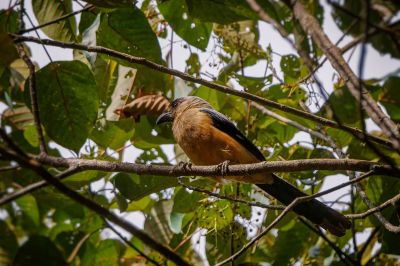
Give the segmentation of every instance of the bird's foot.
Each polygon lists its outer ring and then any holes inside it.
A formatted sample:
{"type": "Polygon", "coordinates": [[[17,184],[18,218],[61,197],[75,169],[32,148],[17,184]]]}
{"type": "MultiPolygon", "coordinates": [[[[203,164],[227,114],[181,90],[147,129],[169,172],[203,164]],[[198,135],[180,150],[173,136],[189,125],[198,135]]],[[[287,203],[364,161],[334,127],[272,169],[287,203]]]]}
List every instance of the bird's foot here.
{"type": "Polygon", "coordinates": [[[218,169],[221,173],[222,176],[226,176],[228,173],[228,167],[230,163],[230,161],[228,160],[225,161],[219,164],[217,168],[218,168],[218,169]]]}
{"type": "Polygon", "coordinates": [[[193,169],[192,168],[192,163],[190,162],[182,162],[182,161],[178,163],[178,167],[183,168],[185,171],[193,169]]]}

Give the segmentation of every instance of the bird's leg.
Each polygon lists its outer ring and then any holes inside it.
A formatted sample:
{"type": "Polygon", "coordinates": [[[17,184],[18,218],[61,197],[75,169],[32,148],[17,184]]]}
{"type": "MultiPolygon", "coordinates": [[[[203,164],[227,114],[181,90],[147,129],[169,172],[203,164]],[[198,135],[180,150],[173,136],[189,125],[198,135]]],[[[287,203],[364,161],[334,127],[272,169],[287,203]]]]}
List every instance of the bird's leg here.
{"type": "Polygon", "coordinates": [[[218,170],[222,172],[221,173],[222,177],[226,176],[228,173],[228,167],[230,163],[230,162],[231,161],[227,160],[221,163],[217,166],[218,170]]]}

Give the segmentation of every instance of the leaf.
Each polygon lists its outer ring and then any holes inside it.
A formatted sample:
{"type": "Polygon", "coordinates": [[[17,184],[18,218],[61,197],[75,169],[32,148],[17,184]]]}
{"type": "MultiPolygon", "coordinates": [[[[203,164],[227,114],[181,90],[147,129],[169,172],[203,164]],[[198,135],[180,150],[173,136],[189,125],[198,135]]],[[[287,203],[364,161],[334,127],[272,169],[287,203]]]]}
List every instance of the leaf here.
{"type": "Polygon", "coordinates": [[[400,82],[400,77],[392,76],[387,79],[384,84],[382,89],[382,93],[379,96],[379,102],[382,103],[388,113],[393,121],[399,123],[400,121],[400,96],[399,92],[400,82]]]}
{"type": "Polygon", "coordinates": [[[95,128],[91,133],[90,138],[103,148],[110,148],[116,150],[121,149],[127,141],[131,138],[134,133],[133,121],[126,119],[119,121],[107,121],[104,127],[95,128]]]}
{"type": "MultiPolygon", "coordinates": [[[[98,94],[96,85],[93,75],[86,65],[78,61],[62,61],[49,64],[37,72],[37,95],[41,118],[43,124],[49,137],[64,147],[78,151],[87,138],[97,117],[98,103],[98,94]]],[[[30,90],[26,88],[26,96],[30,90]]]]}
{"type": "Polygon", "coordinates": [[[285,83],[289,83],[297,81],[297,80],[300,76],[300,61],[298,57],[292,54],[288,54],[290,55],[285,55],[281,57],[280,66],[284,75],[284,79],[285,83]]]}
{"type": "Polygon", "coordinates": [[[133,174],[119,173],[113,177],[115,186],[120,192],[123,196],[132,201],[140,199],[143,197],[152,193],[156,193],[167,188],[176,186],[178,183],[176,177],[172,177],[146,176],[140,176],[133,174]]]}
{"type": "Polygon", "coordinates": [[[0,30],[0,65],[7,66],[13,62],[14,60],[19,58],[19,56],[16,48],[13,41],[6,32],[1,32],[0,30]]]}
{"type": "MultiPolygon", "coordinates": [[[[52,21],[68,14],[72,12],[72,0],[57,1],[59,0],[36,0],[32,2],[32,7],[39,24],[43,24],[52,21]]],[[[76,34],[76,26],[75,17],[73,16],[66,19],[64,19],[58,22],[42,28],[41,29],[46,35],[53,39],[60,41],[68,42],[72,42],[76,41],[75,32],[76,34]]]]}
{"type": "Polygon", "coordinates": [[[159,1],[158,7],[161,13],[171,27],[180,37],[191,45],[200,49],[204,51],[207,47],[211,32],[212,28],[212,23],[204,23],[197,19],[191,18],[186,4],[184,0],[171,0],[167,1],[159,1]]]}
{"type": "MultiPolygon", "coordinates": [[[[12,259],[15,255],[17,251],[18,247],[18,244],[16,236],[14,233],[7,224],[7,223],[2,220],[0,220],[0,236],[1,234],[0,241],[0,251],[4,252],[7,258],[8,259],[12,259]]],[[[0,256],[0,261],[5,258],[0,256]]],[[[2,256],[4,256],[3,253],[2,256]]]]}
{"type": "Polygon", "coordinates": [[[122,252],[121,248],[122,246],[119,241],[111,239],[106,239],[102,241],[101,241],[99,245],[96,249],[94,259],[93,257],[92,265],[107,266],[116,266],[120,265],[119,260],[120,255],[122,252]]]}
{"type": "Polygon", "coordinates": [[[12,9],[1,9],[0,12],[0,32],[4,32],[15,33],[19,30],[19,13],[12,9]]]}
{"type": "MultiPolygon", "coordinates": [[[[97,45],[104,46],[131,55],[144,57],[157,63],[161,63],[161,50],[156,35],[152,30],[145,16],[139,9],[133,7],[131,8],[120,8],[110,13],[102,14],[100,26],[97,33],[97,45]]],[[[123,64],[129,64],[127,61],[119,61],[123,64]]]]}
{"type": "Polygon", "coordinates": [[[29,194],[26,195],[16,200],[16,201],[18,205],[21,209],[24,215],[28,217],[30,222],[32,223],[37,227],[39,226],[40,222],[38,205],[37,204],[35,197],[29,194]]]}
{"type": "Polygon", "coordinates": [[[251,10],[246,1],[242,0],[233,1],[223,0],[186,0],[188,7],[189,13],[192,17],[197,18],[203,21],[208,22],[213,22],[221,24],[226,24],[251,18],[257,19],[257,15],[251,10]]]}
{"type": "Polygon", "coordinates": [[[24,266],[37,265],[56,266],[65,265],[66,263],[61,252],[51,240],[46,237],[42,236],[31,236],[18,250],[18,251],[13,262],[13,266],[24,266]]]}
{"type": "Polygon", "coordinates": [[[174,197],[173,212],[182,213],[186,213],[191,212],[197,209],[199,205],[199,201],[205,197],[200,193],[195,191],[194,191],[190,193],[183,188],[180,188],[176,193],[174,197]]]}

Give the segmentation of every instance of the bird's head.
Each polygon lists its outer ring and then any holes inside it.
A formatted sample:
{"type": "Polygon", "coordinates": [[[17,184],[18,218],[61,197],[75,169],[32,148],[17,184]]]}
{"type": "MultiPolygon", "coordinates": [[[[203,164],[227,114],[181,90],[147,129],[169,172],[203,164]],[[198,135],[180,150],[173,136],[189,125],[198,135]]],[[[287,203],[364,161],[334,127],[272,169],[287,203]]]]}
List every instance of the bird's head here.
{"type": "Polygon", "coordinates": [[[156,124],[158,125],[163,123],[172,122],[184,112],[190,109],[195,108],[203,108],[212,109],[211,105],[206,101],[198,97],[194,96],[188,96],[186,97],[181,97],[176,99],[172,102],[171,103],[167,110],[160,115],[157,119],[156,124]]]}

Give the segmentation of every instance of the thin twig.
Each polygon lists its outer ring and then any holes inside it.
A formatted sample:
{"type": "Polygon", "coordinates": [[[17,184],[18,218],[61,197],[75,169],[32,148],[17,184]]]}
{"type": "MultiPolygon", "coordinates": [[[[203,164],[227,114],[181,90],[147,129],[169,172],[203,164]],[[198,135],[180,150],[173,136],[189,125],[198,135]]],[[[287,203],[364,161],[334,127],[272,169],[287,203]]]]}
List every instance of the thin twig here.
{"type": "Polygon", "coordinates": [[[42,154],[47,154],[47,150],[41,126],[41,122],[39,112],[39,108],[37,99],[36,78],[35,67],[34,65],[26,53],[23,45],[18,45],[18,51],[20,56],[27,65],[29,70],[29,76],[28,81],[30,97],[32,114],[33,114],[35,127],[38,137],[40,150],[42,154]]]}
{"type": "Polygon", "coordinates": [[[397,195],[379,205],[375,207],[371,208],[366,211],[362,213],[356,214],[351,214],[345,215],[347,218],[352,219],[363,219],[371,215],[384,209],[398,201],[400,201],[400,194],[397,194],[397,195]]]}
{"type": "Polygon", "coordinates": [[[251,202],[227,196],[212,192],[208,190],[193,186],[185,184],[180,177],[179,179],[178,177],[178,183],[184,187],[191,190],[206,194],[216,198],[229,200],[230,201],[241,203],[250,206],[260,207],[262,208],[276,210],[282,210],[286,207],[282,205],[270,205],[264,204],[257,202],[251,202]]]}
{"type": "Polygon", "coordinates": [[[104,221],[107,227],[111,230],[127,245],[133,249],[137,252],[144,258],[155,265],[160,266],[161,266],[159,263],[148,256],[137,247],[130,241],[123,236],[117,229],[108,222],[105,219],[104,221]]]}
{"type": "Polygon", "coordinates": [[[22,34],[27,33],[31,31],[35,31],[41,28],[57,23],[70,17],[91,9],[95,7],[92,5],[88,5],[82,9],[78,10],[62,16],[58,18],[47,22],[37,26],[35,26],[31,28],[23,30],[18,33],[22,34]]]}
{"type": "MultiPolygon", "coordinates": [[[[357,136],[362,136],[362,131],[356,128],[344,125],[340,125],[336,122],[283,104],[278,103],[244,91],[235,90],[230,87],[211,82],[201,78],[191,76],[183,72],[169,68],[151,61],[145,58],[133,56],[100,46],[90,46],[74,43],[68,43],[56,41],[48,39],[39,39],[34,37],[11,34],[9,35],[13,37],[15,42],[33,42],[47,45],[88,51],[91,52],[95,52],[109,55],[135,64],[139,64],[158,71],[179,77],[184,80],[200,84],[216,90],[238,96],[289,113],[299,116],[318,123],[325,126],[341,129],[349,132],[357,136]]],[[[383,145],[390,147],[393,147],[390,141],[369,134],[368,136],[371,140],[383,145]]]]}

